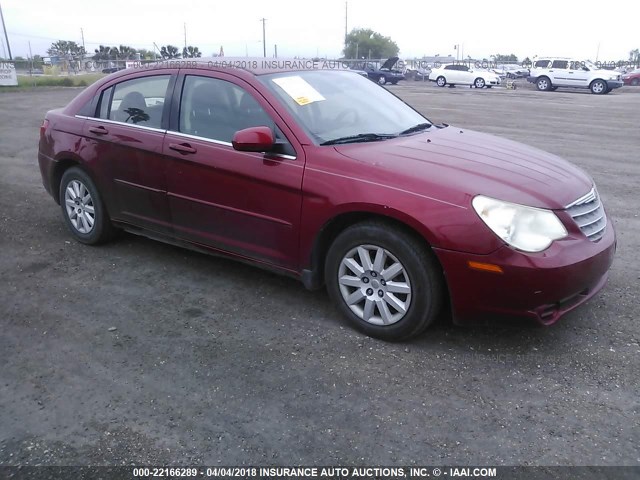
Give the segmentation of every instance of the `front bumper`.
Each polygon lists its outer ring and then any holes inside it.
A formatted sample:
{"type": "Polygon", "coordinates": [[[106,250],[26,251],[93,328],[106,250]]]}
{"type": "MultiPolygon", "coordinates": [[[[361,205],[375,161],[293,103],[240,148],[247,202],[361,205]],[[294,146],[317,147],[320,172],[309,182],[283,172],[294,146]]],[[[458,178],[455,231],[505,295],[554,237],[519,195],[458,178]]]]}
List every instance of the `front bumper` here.
{"type": "Polygon", "coordinates": [[[605,284],[616,248],[615,232],[610,222],[604,235],[598,242],[591,242],[583,236],[581,238],[572,236],[564,240],[555,242],[546,251],[536,254],[524,254],[505,245],[489,255],[478,255],[439,249],[434,249],[443,267],[449,289],[454,323],[463,324],[482,322],[499,318],[529,318],[545,325],[553,324],[561,317],[594,296],[605,284]],[[469,267],[469,261],[499,265],[504,273],[475,270],[469,267]]]}
{"type": "Polygon", "coordinates": [[[624,85],[623,81],[613,80],[609,80],[606,82],[609,89],[614,89],[622,87],[624,85]]]}

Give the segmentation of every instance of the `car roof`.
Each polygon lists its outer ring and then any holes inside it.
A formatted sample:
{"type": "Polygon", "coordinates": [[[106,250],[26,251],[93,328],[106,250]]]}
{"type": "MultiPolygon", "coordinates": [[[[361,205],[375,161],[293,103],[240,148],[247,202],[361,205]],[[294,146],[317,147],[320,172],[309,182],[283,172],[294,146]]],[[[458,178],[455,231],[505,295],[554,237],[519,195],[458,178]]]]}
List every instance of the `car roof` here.
{"type": "Polygon", "coordinates": [[[324,70],[333,71],[347,71],[352,72],[353,61],[341,60],[285,58],[251,57],[205,57],[201,58],[192,58],[163,60],[141,63],[131,68],[117,72],[114,76],[119,75],[124,75],[133,71],[146,70],[152,71],[166,68],[191,69],[198,69],[218,71],[223,71],[231,69],[246,72],[252,75],[260,75],[300,71],[324,70]]]}

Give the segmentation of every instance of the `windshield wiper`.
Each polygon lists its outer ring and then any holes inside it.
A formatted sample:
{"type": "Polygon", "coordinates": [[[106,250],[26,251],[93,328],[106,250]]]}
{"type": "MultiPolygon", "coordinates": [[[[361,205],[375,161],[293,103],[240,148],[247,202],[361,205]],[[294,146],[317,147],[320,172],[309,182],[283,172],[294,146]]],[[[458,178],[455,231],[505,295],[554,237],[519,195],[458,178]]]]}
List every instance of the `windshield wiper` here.
{"type": "Polygon", "coordinates": [[[349,143],[366,142],[370,142],[384,140],[391,138],[394,138],[398,135],[390,134],[366,133],[354,135],[349,136],[341,137],[323,142],[319,145],[331,145],[349,143]]]}
{"type": "Polygon", "coordinates": [[[420,123],[401,132],[400,135],[405,135],[418,132],[429,128],[433,125],[429,123],[420,123]]]}

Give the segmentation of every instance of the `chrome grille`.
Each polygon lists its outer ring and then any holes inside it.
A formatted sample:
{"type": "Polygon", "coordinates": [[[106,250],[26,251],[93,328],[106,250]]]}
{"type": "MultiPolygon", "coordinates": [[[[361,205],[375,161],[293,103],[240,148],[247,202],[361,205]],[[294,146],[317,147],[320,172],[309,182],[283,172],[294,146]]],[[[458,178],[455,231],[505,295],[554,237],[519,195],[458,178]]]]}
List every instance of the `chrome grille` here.
{"type": "Polygon", "coordinates": [[[595,188],[566,207],[567,211],[588,239],[595,242],[600,239],[605,233],[607,222],[606,216],[598,194],[595,188]]]}

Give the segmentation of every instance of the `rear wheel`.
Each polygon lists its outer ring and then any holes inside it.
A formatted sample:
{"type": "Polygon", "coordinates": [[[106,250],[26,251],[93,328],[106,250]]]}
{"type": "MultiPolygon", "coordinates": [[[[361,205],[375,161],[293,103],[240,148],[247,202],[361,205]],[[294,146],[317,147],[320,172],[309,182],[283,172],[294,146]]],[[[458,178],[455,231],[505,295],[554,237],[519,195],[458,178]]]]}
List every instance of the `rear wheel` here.
{"type": "Polygon", "coordinates": [[[552,85],[550,79],[547,77],[543,76],[543,77],[538,78],[536,82],[537,89],[541,91],[548,91],[552,89],[552,85]]]}
{"type": "Polygon", "coordinates": [[[77,167],[72,167],[65,171],[61,180],[59,194],[59,198],[64,220],[68,228],[77,241],[87,244],[95,244],[102,243],[112,238],[114,230],[97,188],[87,173],[77,167]]]}
{"type": "Polygon", "coordinates": [[[445,77],[441,76],[439,76],[436,80],[436,84],[440,87],[444,87],[446,84],[447,83],[445,77]]]}
{"type": "Polygon", "coordinates": [[[325,266],[325,280],[329,294],[338,308],[356,328],[371,336],[387,340],[402,340],[419,334],[433,322],[441,309],[443,292],[443,282],[441,269],[432,252],[418,240],[394,227],[382,222],[373,221],[353,225],[341,233],[335,240],[328,253],[325,266]]]}
{"type": "Polygon", "coordinates": [[[386,77],[383,75],[378,78],[378,84],[380,85],[384,85],[388,82],[386,82],[386,77]]]}

